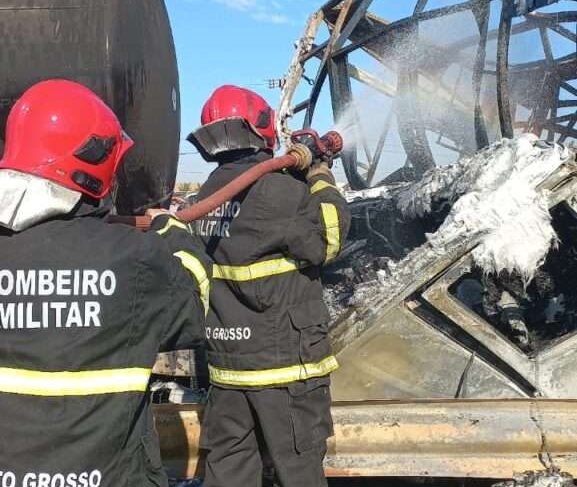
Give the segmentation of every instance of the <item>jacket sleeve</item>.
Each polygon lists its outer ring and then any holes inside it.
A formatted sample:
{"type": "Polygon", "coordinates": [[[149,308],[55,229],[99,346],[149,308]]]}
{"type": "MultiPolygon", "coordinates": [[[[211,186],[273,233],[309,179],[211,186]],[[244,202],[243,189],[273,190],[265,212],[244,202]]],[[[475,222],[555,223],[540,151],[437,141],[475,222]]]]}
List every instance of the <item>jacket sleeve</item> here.
{"type": "Polygon", "coordinates": [[[163,340],[161,351],[166,351],[190,348],[198,344],[204,336],[204,329],[205,319],[209,309],[210,284],[212,273],[212,264],[205,252],[202,243],[196,236],[191,235],[189,226],[169,216],[159,216],[153,220],[150,231],[160,236],[168,250],[167,265],[172,278],[173,297],[171,296],[171,313],[173,317],[168,324],[163,340]]]}
{"type": "Polygon", "coordinates": [[[283,251],[291,258],[314,265],[321,265],[329,263],[337,257],[342,249],[349,231],[351,218],[349,209],[346,201],[335,185],[333,179],[324,175],[319,175],[309,180],[307,193],[303,195],[289,190],[283,192],[283,200],[286,208],[290,213],[284,218],[280,218],[275,231],[282,235],[283,251]]]}

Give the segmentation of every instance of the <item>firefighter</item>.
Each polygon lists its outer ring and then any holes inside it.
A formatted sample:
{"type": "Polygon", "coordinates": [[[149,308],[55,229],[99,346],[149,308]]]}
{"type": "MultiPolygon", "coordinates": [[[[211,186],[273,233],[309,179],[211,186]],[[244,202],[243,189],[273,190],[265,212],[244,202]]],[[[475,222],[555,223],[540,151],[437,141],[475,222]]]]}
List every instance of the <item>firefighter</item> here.
{"type": "Polygon", "coordinates": [[[113,184],[113,176],[125,152],[133,145],[111,110],[91,90],[70,81],[52,80],[33,85],[17,102],[9,115],[4,156],[0,163],[0,365],[0,485],[19,487],[74,487],[167,486],[149,402],[148,383],[157,352],[190,347],[203,339],[210,269],[182,223],[161,214],[153,223],[154,232],[144,234],[128,226],[108,224],[104,218],[108,212],[107,197],[113,184]]]}
{"type": "MultiPolygon", "coordinates": [[[[241,487],[261,485],[264,455],[272,461],[278,482],[283,487],[314,487],[327,485],[321,464],[326,452],[326,439],[333,435],[330,408],[329,376],[338,366],[327,339],[329,313],[323,300],[319,269],[338,255],[349,229],[350,217],[345,201],[335,186],[335,181],[327,163],[318,163],[293,173],[279,172],[266,175],[248,189],[195,223],[194,231],[204,241],[209,255],[215,262],[211,292],[211,308],[206,327],[211,388],[204,418],[201,444],[207,451],[205,487],[241,487]]],[[[188,137],[208,161],[219,163],[201,189],[199,199],[204,199],[252,167],[272,157],[277,142],[274,112],[264,99],[251,91],[233,86],[223,86],[215,91],[203,108],[200,128],[188,137]]]]}

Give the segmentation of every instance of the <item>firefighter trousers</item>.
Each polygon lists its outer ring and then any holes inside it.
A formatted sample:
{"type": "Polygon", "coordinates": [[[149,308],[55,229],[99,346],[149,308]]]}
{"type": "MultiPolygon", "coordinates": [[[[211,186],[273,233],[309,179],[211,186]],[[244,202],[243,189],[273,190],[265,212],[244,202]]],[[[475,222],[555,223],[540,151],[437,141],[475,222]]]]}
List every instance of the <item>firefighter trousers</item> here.
{"type": "Polygon", "coordinates": [[[329,385],[311,381],[282,388],[255,390],[233,390],[212,386],[204,416],[201,445],[207,452],[204,487],[262,487],[263,467],[270,464],[274,469],[276,482],[281,487],[327,487],[322,464],[326,451],[326,439],[332,435],[331,403],[329,385]]]}

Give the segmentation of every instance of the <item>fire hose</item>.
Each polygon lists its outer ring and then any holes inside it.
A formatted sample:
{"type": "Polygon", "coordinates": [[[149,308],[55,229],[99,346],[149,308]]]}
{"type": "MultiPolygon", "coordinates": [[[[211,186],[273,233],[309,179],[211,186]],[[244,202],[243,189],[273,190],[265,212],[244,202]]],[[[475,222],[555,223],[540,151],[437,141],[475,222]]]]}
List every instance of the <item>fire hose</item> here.
{"type": "MultiPolygon", "coordinates": [[[[292,144],[286,155],[265,161],[254,166],[210,196],[195,204],[174,214],[178,220],[188,223],[199,219],[228,201],[261,178],[266,174],[294,167],[306,167],[313,163],[324,161],[331,165],[333,159],[339,155],[343,148],[343,140],[339,133],[332,131],[320,137],[312,128],[293,132],[291,139],[292,144]]],[[[129,224],[143,230],[147,230],[150,226],[152,219],[147,216],[109,216],[109,222],[129,224]]]]}

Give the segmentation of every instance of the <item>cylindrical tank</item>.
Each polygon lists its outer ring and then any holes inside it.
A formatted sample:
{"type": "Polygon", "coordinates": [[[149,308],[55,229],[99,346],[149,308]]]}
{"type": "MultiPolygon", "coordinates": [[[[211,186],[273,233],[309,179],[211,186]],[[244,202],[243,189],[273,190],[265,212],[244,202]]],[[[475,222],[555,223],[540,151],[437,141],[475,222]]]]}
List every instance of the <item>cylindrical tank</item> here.
{"type": "Polygon", "coordinates": [[[177,170],[180,123],[180,107],[177,66],[173,40],[167,13],[163,0],[2,0],[0,7],[0,109],[0,136],[3,140],[8,111],[18,97],[35,82],[51,78],[64,78],[81,82],[95,91],[114,109],[127,133],[137,142],[123,163],[118,178],[119,185],[115,200],[118,213],[123,214],[141,213],[146,207],[168,205],[177,170]]]}

